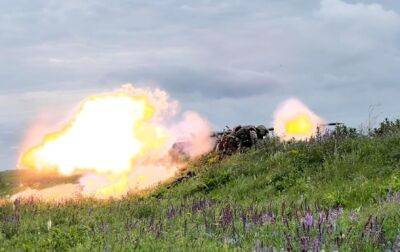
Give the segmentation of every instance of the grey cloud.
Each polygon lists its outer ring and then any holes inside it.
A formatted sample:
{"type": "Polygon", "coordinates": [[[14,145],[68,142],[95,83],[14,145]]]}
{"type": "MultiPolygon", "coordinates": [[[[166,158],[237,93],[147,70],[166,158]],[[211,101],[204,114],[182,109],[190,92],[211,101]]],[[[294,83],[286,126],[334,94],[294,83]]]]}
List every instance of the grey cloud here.
{"type": "Polygon", "coordinates": [[[274,90],[279,87],[279,81],[269,73],[258,72],[242,69],[235,69],[220,67],[181,66],[157,66],[141,67],[134,69],[128,70],[124,73],[119,72],[110,74],[107,78],[124,82],[134,79],[139,82],[154,82],[162,84],[163,87],[177,95],[196,93],[200,95],[202,99],[229,97],[238,97],[258,95],[274,90]]]}
{"type": "MultiPolygon", "coordinates": [[[[272,1],[111,1],[37,1],[17,0],[0,2],[0,103],[0,147],[12,155],[11,146],[16,146],[23,133],[39,111],[52,107],[61,114],[89,92],[96,92],[115,88],[128,81],[140,85],[156,85],[165,89],[182,102],[183,108],[196,110],[207,116],[217,128],[238,123],[270,123],[270,116],[278,103],[288,97],[297,96],[324,117],[341,120],[356,126],[367,117],[369,105],[380,103],[385,115],[393,117],[399,116],[398,108],[400,60],[400,4],[395,1],[354,0],[272,1]]],[[[3,153],[0,157],[0,166],[5,157],[3,153]]]]}

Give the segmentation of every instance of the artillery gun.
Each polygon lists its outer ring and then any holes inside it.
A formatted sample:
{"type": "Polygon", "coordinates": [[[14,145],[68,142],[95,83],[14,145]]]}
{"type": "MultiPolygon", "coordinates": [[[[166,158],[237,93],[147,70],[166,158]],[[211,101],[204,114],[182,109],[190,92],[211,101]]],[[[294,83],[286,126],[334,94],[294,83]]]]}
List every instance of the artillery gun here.
{"type": "MultiPolygon", "coordinates": [[[[211,137],[215,138],[215,142],[214,151],[222,155],[230,155],[238,151],[241,151],[255,146],[257,142],[269,136],[267,135],[275,130],[273,127],[266,128],[264,125],[255,126],[251,125],[243,126],[239,125],[232,129],[227,126],[223,131],[217,132],[212,133],[211,137]]],[[[334,122],[330,123],[327,123],[319,126],[327,127],[330,126],[338,126],[344,124],[339,122],[334,122]]]]}

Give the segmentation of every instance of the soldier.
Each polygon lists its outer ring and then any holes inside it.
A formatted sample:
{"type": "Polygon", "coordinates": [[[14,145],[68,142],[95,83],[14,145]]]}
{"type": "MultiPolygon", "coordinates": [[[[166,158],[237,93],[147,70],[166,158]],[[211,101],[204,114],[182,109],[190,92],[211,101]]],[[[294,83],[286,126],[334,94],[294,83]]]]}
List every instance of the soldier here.
{"type": "Polygon", "coordinates": [[[255,145],[255,144],[257,141],[257,132],[255,127],[250,125],[246,126],[244,126],[236,127],[234,131],[235,136],[239,139],[239,149],[242,150],[246,148],[250,148],[255,145]]]}
{"type": "Polygon", "coordinates": [[[267,128],[264,125],[260,125],[256,127],[257,135],[257,137],[258,139],[262,139],[267,136],[269,132],[267,128]]]}
{"type": "Polygon", "coordinates": [[[256,127],[251,125],[243,126],[239,125],[232,130],[228,128],[224,131],[219,133],[214,133],[213,135],[216,139],[216,145],[214,150],[219,153],[223,155],[230,155],[239,150],[242,151],[249,148],[254,147],[257,141],[262,139],[267,136],[268,130],[265,126],[261,125],[256,127]]]}
{"type": "Polygon", "coordinates": [[[224,155],[230,155],[237,151],[239,147],[239,142],[238,138],[233,135],[232,133],[228,133],[223,135],[220,140],[217,144],[216,149],[217,152],[224,155]]]}

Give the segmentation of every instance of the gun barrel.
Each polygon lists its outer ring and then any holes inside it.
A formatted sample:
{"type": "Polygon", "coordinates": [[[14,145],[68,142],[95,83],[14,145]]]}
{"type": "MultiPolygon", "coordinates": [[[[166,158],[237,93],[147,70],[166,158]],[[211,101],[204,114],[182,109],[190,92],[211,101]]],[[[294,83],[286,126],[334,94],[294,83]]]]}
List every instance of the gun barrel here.
{"type": "Polygon", "coordinates": [[[334,126],[343,125],[343,123],[339,122],[334,122],[330,123],[324,124],[324,126],[334,126]]]}
{"type": "MultiPolygon", "coordinates": [[[[323,124],[320,126],[335,126],[342,125],[345,123],[339,122],[332,122],[330,123],[323,124]]],[[[271,127],[266,130],[270,131],[274,131],[274,127],[271,127]]]]}

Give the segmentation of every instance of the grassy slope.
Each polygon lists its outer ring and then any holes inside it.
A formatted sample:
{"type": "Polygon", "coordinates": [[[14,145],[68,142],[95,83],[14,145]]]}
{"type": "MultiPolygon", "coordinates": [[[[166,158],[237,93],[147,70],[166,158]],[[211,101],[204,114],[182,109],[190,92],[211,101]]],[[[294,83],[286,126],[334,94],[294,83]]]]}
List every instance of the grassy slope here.
{"type": "MultiPolygon", "coordinates": [[[[393,248],[400,240],[400,219],[399,200],[389,192],[400,192],[400,134],[377,138],[357,137],[332,138],[311,143],[281,144],[275,140],[269,140],[257,149],[219,161],[216,157],[208,156],[189,166],[197,175],[173,186],[164,185],[144,197],[132,196],[120,201],[100,202],[89,200],[71,202],[61,206],[27,203],[0,207],[0,248],[7,250],[19,248],[28,249],[105,249],[118,250],[125,249],[166,250],[195,248],[199,250],[210,249],[260,249],[268,247],[302,249],[316,247],[328,249],[338,248],[369,249],[393,248]]],[[[7,175],[1,175],[2,181],[6,180],[7,175]]]]}

